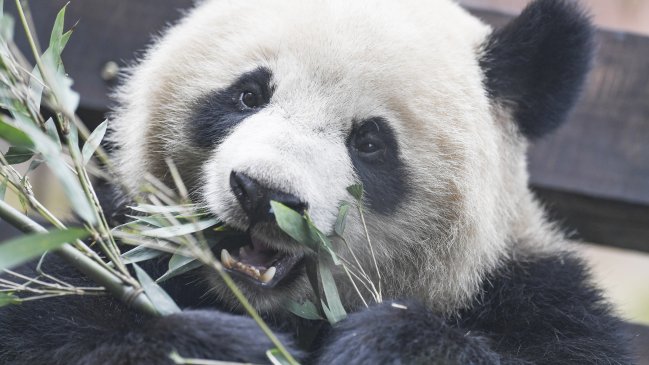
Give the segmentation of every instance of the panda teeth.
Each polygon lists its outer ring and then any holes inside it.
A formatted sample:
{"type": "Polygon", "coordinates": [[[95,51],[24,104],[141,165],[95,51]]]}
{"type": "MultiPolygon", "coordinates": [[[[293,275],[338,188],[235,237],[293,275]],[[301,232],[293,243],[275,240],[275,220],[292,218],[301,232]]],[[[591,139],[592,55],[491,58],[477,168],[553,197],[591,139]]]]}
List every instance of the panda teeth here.
{"type": "Polygon", "coordinates": [[[266,270],[263,275],[260,276],[259,279],[261,282],[266,283],[270,282],[274,277],[276,272],[276,268],[273,266],[272,266],[266,270]]]}
{"type": "Polygon", "coordinates": [[[221,263],[227,268],[232,268],[236,262],[231,256],[227,250],[222,248],[221,253],[221,263]]]}
{"type": "Polygon", "coordinates": [[[234,269],[250,276],[264,283],[270,282],[274,277],[277,269],[273,266],[264,271],[263,275],[259,269],[254,267],[250,265],[245,264],[234,259],[229,253],[226,249],[221,249],[221,262],[223,266],[229,269],[234,269]]]}

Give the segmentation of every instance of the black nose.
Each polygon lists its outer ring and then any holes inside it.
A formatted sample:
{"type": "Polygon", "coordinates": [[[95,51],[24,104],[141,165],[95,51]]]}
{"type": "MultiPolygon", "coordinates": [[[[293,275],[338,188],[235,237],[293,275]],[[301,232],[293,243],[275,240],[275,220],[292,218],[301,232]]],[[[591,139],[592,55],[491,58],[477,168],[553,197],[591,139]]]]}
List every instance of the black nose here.
{"type": "Polygon", "coordinates": [[[296,211],[303,215],[308,206],[297,197],[291,194],[272,189],[262,184],[243,173],[232,171],[230,177],[230,183],[231,189],[238,200],[241,206],[246,213],[251,223],[273,220],[274,216],[271,209],[270,202],[271,200],[279,202],[296,211]]]}

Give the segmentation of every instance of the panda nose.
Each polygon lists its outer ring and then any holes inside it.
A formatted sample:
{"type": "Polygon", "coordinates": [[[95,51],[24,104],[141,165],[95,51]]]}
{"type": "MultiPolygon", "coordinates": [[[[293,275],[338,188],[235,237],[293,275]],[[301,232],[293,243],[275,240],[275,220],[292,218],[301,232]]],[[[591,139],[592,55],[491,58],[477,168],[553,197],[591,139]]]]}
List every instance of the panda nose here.
{"type": "Polygon", "coordinates": [[[308,206],[297,197],[291,194],[267,187],[243,173],[232,171],[230,175],[230,186],[239,203],[247,215],[252,224],[260,222],[274,220],[274,216],[270,204],[271,200],[281,203],[301,214],[305,212],[308,206]]]}

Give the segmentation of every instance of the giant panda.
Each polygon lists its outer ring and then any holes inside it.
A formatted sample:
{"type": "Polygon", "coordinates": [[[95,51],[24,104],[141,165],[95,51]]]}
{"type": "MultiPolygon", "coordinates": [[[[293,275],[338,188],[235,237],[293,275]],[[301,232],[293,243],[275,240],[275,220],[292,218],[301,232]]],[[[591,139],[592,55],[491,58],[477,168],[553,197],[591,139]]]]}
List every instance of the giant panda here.
{"type": "MultiPolygon", "coordinates": [[[[117,170],[128,187],[136,189],[148,173],[168,182],[167,157],[175,162],[195,201],[248,238],[235,245],[247,245],[243,254],[228,250],[226,259],[275,270],[266,276],[233,275],[238,285],[296,357],[304,364],[621,364],[630,363],[620,322],[591,280],[584,263],[571,251],[561,230],[551,223],[528,187],[525,152],[530,142],[553,130],[565,120],[584,83],[594,50],[593,28],[586,14],[570,0],[535,0],[504,28],[493,30],[450,0],[276,0],[203,0],[154,42],[117,91],[117,107],[109,122],[117,170]],[[310,253],[277,229],[269,203],[271,199],[308,214],[321,231],[331,233],[341,201],[351,201],[347,186],[362,182],[366,222],[376,256],[384,301],[363,306],[343,274],[333,269],[348,316],[334,326],[321,325],[311,346],[301,346],[297,329],[315,325],[286,312],[284,299],[305,300],[311,293],[304,264],[310,253]]],[[[0,314],[0,362],[4,364],[172,364],[168,354],[174,349],[183,357],[266,364],[265,351],[273,347],[252,319],[242,315],[240,305],[216,275],[198,270],[168,282],[166,288],[184,311],[158,318],[133,311],[109,296],[56,298],[3,308],[0,314]]],[[[360,214],[351,210],[344,236],[361,262],[372,268],[360,214]]],[[[47,269],[76,284],[88,281],[50,254],[47,269]]],[[[153,276],[167,264],[161,263],[148,266],[153,276]]],[[[112,200],[128,205],[128,196],[112,200]]]]}

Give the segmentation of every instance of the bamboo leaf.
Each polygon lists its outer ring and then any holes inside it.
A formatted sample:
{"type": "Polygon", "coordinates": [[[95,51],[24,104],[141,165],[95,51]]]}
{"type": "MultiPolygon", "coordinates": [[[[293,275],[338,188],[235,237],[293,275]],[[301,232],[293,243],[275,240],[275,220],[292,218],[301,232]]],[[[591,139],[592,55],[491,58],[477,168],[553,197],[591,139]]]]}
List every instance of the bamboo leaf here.
{"type": "Polygon", "coordinates": [[[299,317],[311,320],[320,320],[324,319],[320,314],[317,308],[314,303],[308,300],[301,304],[293,300],[289,300],[286,304],[286,308],[291,312],[299,317]]]}
{"type": "Polygon", "coordinates": [[[83,161],[84,165],[88,163],[92,156],[99,146],[104,137],[105,133],[107,129],[107,120],[105,120],[93,131],[86,142],[83,147],[82,152],[83,161]]]}
{"type": "Polygon", "coordinates": [[[304,218],[304,217],[295,211],[280,203],[275,201],[270,202],[277,224],[283,231],[296,241],[316,251],[318,239],[317,235],[313,235],[313,231],[309,226],[308,222],[304,218]]]}
{"type": "Polygon", "coordinates": [[[126,215],[127,218],[133,219],[134,220],[122,226],[126,226],[127,226],[135,224],[145,223],[154,227],[164,227],[165,225],[164,220],[156,217],[150,216],[140,216],[126,215]]]}
{"type": "Polygon", "coordinates": [[[36,233],[26,235],[0,243],[0,270],[11,268],[28,261],[40,255],[45,252],[62,246],[64,243],[87,237],[89,233],[86,229],[80,228],[72,228],[65,230],[55,230],[45,233],[36,233]]]}
{"type": "Polygon", "coordinates": [[[138,246],[121,255],[121,258],[124,264],[128,264],[135,263],[152,259],[160,256],[164,254],[164,252],[156,249],[144,246],[138,246]]]}
{"type": "Polygon", "coordinates": [[[11,294],[5,293],[0,292],[0,307],[2,307],[8,305],[16,304],[20,304],[21,302],[20,298],[17,297],[11,294]]]}
{"type": "Polygon", "coordinates": [[[145,292],[160,315],[166,316],[175,313],[181,312],[181,310],[169,295],[154,281],[151,278],[147,273],[136,264],[133,264],[138,280],[141,284],[145,292]]]}
{"type": "Polygon", "coordinates": [[[283,354],[276,348],[274,348],[267,351],[266,355],[273,365],[291,365],[291,361],[290,363],[283,354]]]}
{"type": "Polygon", "coordinates": [[[92,207],[81,187],[76,175],[68,168],[56,143],[47,135],[31,123],[24,123],[21,128],[33,142],[34,146],[34,150],[40,153],[50,169],[62,183],[65,193],[75,212],[85,221],[92,225],[96,223],[96,218],[92,207]]]}
{"type": "Polygon", "coordinates": [[[192,257],[188,257],[177,254],[174,254],[171,258],[169,262],[169,267],[168,271],[155,281],[159,283],[163,282],[171,278],[187,272],[197,268],[203,264],[201,262],[192,257]]]}
{"type": "Polygon", "coordinates": [[[3,201],[5,197],[8,181],[8,179],[0,176],[1,179],[2,177],[2,181],[0,183],[0,201],[3,201]]]}
{"type": "Polygon", "coordinates": [[[49,46],[51,46],[60,44],[63,33],[65,17],[65,15],[68,4],[66,4],[57,14],[51,33],[49,46]]]}
{"type": "Polygon", "coordinates": [[[194,223],[190,223],[172,226],[151,229],[149,230],[141,231],[140,234],[150,237],[163,238],[168,238],[180,236],[197,232],[208,228],[217,224],[218,220],[214,218],[206,220],[200,221],[194,223]]]}
{"type": "Polygon", "coordinates": [[[349,204],[345,203],[343,203],[340,207],[336,222],[335,223],[334,227],[334,231],[338,236],[342,237],[344,232],[347,217],[349,212],[350,206],[349,204]]]}
{"type": "Polygon", "coordinates": [[[23,147],[10,147],[7,152],[4,156],[7,161],[10,165],[22,163],[28,161],[34,154],[30,149],[23,147]]]}
{"type": "Polygon", "coordinates": [[[13,146],[27,148],[33,148],[34,144],[29,136],[22,130],[8,123],[4,119],[0,119],[0,137],[9,143],[13,146]]]}
{"type": "Polygon", "coordinates": [[[363,188],[362,184],[355,184],[348,187],[347,190],[357,201],[361,201],[363,196],[363,188]]]}
{"type": "Polygon", "coordinates": [[[323,305],[323,309],[327,318],[332,325],[345,318],[347,314],[343,306],[339,296],[337,287],[330,269],[329,265],[324,257],[320,257],[318,263],[318,269],[326,301],[326,306],[323,305]]]}
{"type": "Polygon", "coordinates": [[[189,213],[193,212],[194,205],[163,206],[161,206],[146,204],[141,204],[136,206],[130,206],[129,208],[135,211],[140,212],[152,214],[165,213],[189,213]]]}
{"type": "Polygon", "coordinates": [[[56,126],[52,118],[51,117],[45,122],[46,134],[58,145],[58,149],[61,150],[61,143],[56,126]]]}
{"type": "Polygon", "coordinates": [[[13,40],[14,36],[14,21],[13,17],[3,13],[4,14],[0,14],[0,36],[4,41],[8,42],[13,40]]]}

